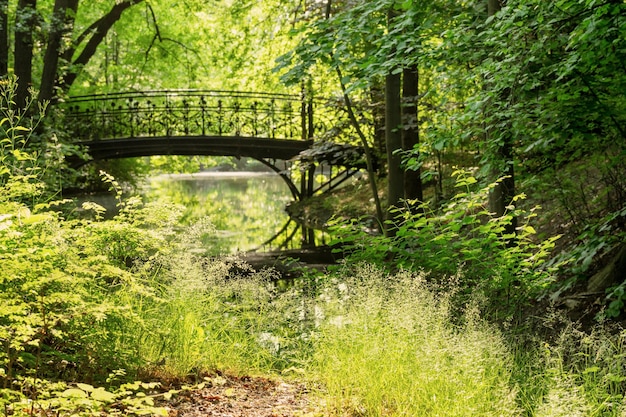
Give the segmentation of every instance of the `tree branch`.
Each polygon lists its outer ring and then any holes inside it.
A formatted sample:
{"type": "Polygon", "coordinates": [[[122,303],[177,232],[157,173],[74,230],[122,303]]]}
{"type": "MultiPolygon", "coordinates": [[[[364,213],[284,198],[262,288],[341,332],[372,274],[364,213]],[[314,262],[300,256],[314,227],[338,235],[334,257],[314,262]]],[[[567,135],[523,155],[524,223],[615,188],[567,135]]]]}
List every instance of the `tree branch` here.
{"type": "Polygon", "coordinates": [[[121,17],[124,11],[133,6],[143,2],[145,0],[125,0],[115,4],[107,14],[90,26],[90,32],[85,31],[81,37],[81,42],[89,36],[89,40],[78,57],[72,63],[73,69],[67,74],[62,82],[61,87],[64,91],[68,90],[78,76],[83,67],[87,64],[94,55],[98,47],[105,38],[109,31],[113,26],[121,17]],[[88,34],[83,36],[86,32],[88,34]]]}

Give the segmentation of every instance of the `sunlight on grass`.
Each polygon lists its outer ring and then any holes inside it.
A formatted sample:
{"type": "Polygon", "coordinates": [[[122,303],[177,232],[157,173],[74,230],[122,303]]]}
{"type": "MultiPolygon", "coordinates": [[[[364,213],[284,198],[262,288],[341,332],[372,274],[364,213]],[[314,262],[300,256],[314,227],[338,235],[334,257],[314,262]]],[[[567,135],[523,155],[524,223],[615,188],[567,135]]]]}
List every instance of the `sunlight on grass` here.
{"type": "Polygon", "coordinates": [[[236,260],[208,260],[187,254],[160,261],[146,269],[159,270],[158,295],[136,305],[136,313],[144,316],[139,351],[148,367],[154,366],[159,375],[181,377],[215,371],[237,374],[279,374],[284,378],[294,377],[310,381],[327,415],[368,416],[622,416],[624,353],[622,338],[606,332],[582,333],[567,325],[551,345],[535,337],[521,339],[481,319],[478,301],[460,310],[449,284],[445,290],[431,285],[424,274],[402,272],[392,275],[366,265],[297,282],[289,288],[279,291],[271,281],[271,272],[253,273],[236,260]]]}
{"type": "Polygon", "coordinates": [[[454,326],[447,295],[437,295],[427,288],[423,277],[404,274],[388,277],[373,269],[365,268],[358,271],[358,277],[337,283],[335,289],[327,287],[324,299],[327,319],[320,327],[315,343],[316,347],[314,371],[324,383],[331,400],[331,408],[357,415],[427,415],[431,416],[516,415],[515,391],[509,387],[510,369],[511,364],[507,350],[498,332],[479,319],[474,311],[466,312],[462,325],[454,326]],[[335,290],[335,298],[328,293],[335,290]]]}
{"type": "Polygon", "coordinates": [[[239,373],[272,369],[274,360],[272,352],[259,345],[259,335],[266,329],[265,323],[273,318],[263,312],[270,306],[271,284],[263,274],[255,274],[245,279],[229,276],[229,263],[222,261],[209,262],[205,259],[187,254],[161,260],[157,268],[165,281],[161,288],[157,303],[143,307],[147,318],[154,330],[146,334],[141,348],[150,363],[159,364],[166,373],[179,376],[217,370],[239,373]]]}

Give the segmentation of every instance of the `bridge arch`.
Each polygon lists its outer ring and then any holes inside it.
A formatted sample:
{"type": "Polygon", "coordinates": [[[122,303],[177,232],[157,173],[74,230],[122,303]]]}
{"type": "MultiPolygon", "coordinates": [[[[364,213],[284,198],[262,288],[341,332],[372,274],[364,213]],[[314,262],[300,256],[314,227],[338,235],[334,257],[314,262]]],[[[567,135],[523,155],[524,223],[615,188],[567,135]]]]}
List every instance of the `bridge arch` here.
{"type": "MultiPolygon", "coordinates": [[[[301,175],[300,189],[294,182],[287,169],[278,167],[275,161],[282,160],[288,163],[313,145],[314,130],[322,127],[314,123],[313,114],[314,110],[313,101],[303,95],[295,95],[205,90],[160,90],[153,91],[126,92],[74,97],[61,104],[65,109],[65,126],[78,145],[83,146],[94,161],[100,160],[159,155],[193,155],[250,157],[259,161],[280,175],[286,183],[295,199],[301,199],[323,189],[332,189],[359,170],[343,164],[344,170],[331,175],[326,183],[314,189],[315,164],[301,175]]],[[[75,158],[68,162],[76,168],[89,162],[75,158]]]]}
{"type": "MultiPolygon", "coordinates": [[[[104,160],[163,155],[201,156],[220,156],[249,157],[258,161],[280,176],[286,184],[294,199],[298,200],[307,194],[306,190],[300,190],[293,181],[288,171],[289,160],[285,158],[283,168],[278,165],[280,158],[269,158],[265,147],[257,150],[257,145],[248,147],[236,146],[221,146],[210,141],[202,141],[202,138],[190,138],[186,140],[179,138],[172,140],[136,139],[130,140],[113,140],[86,142],[80,143],[87,151],[91,158],[86,160],[76,157],[67,158],[69,163],[73,168],[79,168],[92,162],[104,160]]],[[[278,155],[295,157],[291,154],[300,148],[296,145],[290,153],[285,150],[277,152],[278,155]]]]}

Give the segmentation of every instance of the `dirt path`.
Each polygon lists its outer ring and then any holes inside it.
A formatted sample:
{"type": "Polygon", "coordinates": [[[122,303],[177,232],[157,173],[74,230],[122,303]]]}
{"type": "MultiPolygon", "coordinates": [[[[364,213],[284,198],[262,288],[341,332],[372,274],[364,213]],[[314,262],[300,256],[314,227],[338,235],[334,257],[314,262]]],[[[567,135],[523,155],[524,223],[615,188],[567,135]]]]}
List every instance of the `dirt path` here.
{"type": "Polygon", "coordinates": [[[202,388],[183,392],[161,405],[167,408],[170,417],[193,417],[204,416],[231,417],[320,417],[324,415],[317,406],[312,402],[305,386],[301,384],[279,382],[257,377],[244,377],[240,378],[226,377],[218,377],[213,379],[202,388]]]}

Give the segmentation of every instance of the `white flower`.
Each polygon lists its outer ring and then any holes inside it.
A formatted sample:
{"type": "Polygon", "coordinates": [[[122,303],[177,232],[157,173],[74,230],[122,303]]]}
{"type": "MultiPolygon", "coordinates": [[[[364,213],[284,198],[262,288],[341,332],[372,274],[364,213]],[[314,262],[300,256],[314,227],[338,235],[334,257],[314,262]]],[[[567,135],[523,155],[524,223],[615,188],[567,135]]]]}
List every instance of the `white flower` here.
{"type": "Polygon", "coordinates": [[[330,319],[329,322],[330,324],[339,328],[341,328],[350,323],[350,321],[348,318],[347,320],[345,316],[339,315],[341,316],[336,316],[330,319]]]}
{"type": "Polygon", "coordinates": [[[271,333],[267,332],[264,332],[259,335],[259,344],[269,350],[273,354],[277,354],[280,349],[280,342],[279,338],[271,333]]]}
{"type": "Polygon", "coordinates": [[[318,327],[321,323],[321,322],[325,317],[324,311],[323,310],[320,306],[316,305],[314,308],[314,316],[315,326],[318,327]]]}

